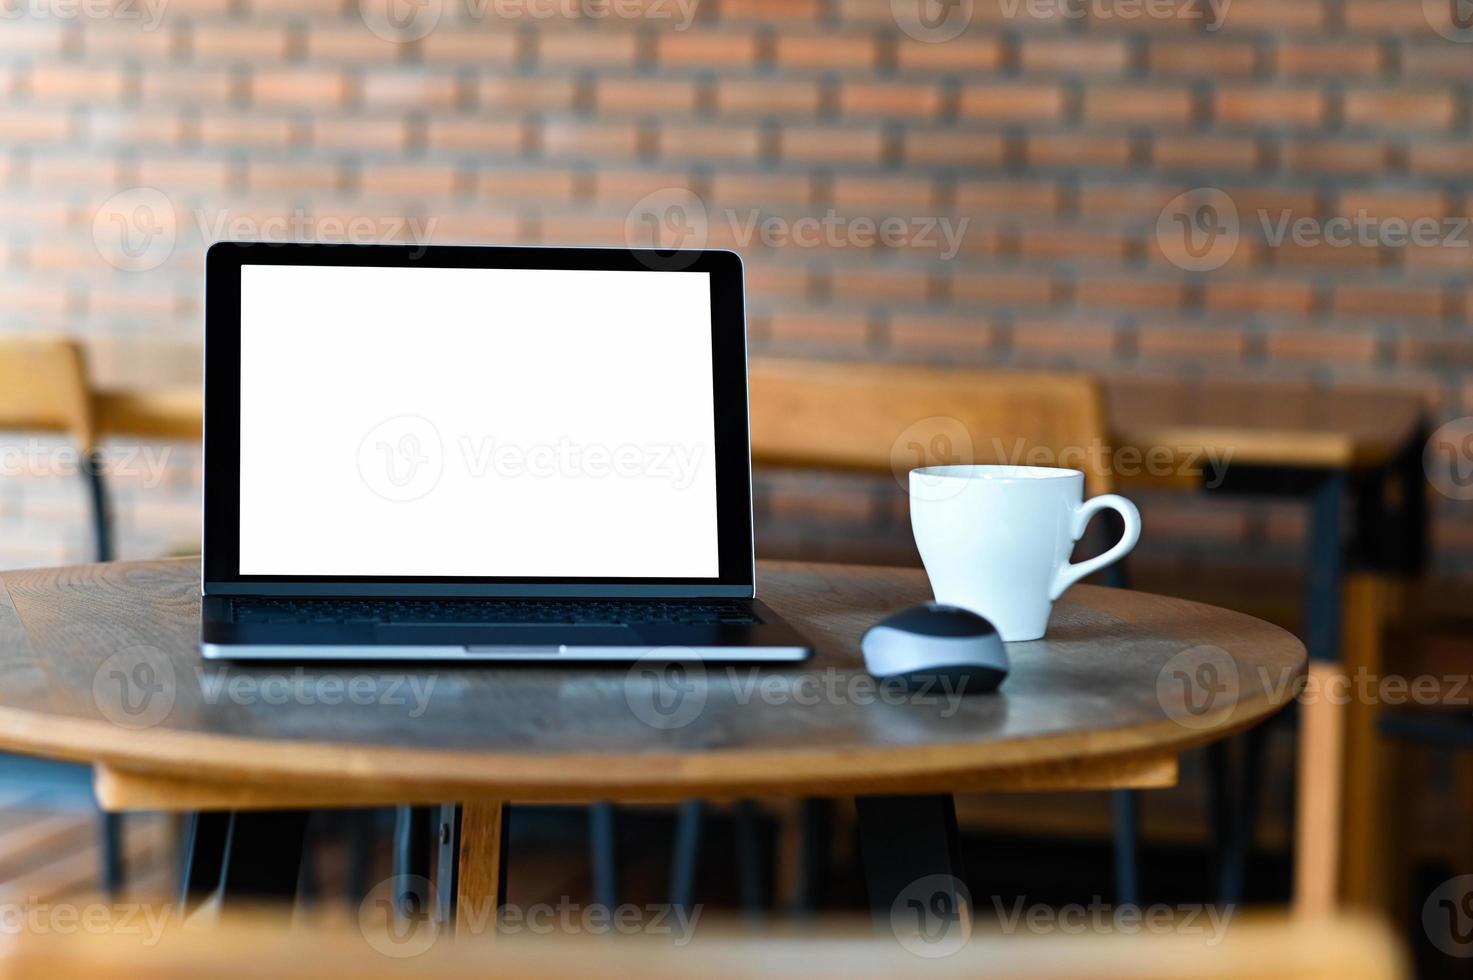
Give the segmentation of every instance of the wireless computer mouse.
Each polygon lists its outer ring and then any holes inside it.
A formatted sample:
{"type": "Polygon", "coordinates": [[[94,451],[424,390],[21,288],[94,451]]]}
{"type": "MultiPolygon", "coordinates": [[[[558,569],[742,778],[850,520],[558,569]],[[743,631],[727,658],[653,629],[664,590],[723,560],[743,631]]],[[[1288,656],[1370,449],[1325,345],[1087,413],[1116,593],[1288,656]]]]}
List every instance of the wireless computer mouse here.
{"type": "Polygon", "coordinates": [[[911,690],[930,688],[966,694],[994,692],[1008,674],[1009,662],[1005,646],[996,628],[985,618],[961,607],[929,603],[898,612],[869,628],[860,642],[870,674],[881,680],[899,678],[911,690]]]}

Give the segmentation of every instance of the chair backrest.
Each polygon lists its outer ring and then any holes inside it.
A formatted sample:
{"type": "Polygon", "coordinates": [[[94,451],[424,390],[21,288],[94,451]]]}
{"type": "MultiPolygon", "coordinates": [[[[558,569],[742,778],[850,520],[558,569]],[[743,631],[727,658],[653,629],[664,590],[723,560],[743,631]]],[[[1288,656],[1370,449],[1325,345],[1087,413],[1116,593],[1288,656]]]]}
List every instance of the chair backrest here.
{"type": "Polygon", "coordinates": [[[1001,463],[1071,467],[1085,471],[1087,495],[1113,489],[1102,391],[1096,381],[1086,375],[972,370],[865,363],[816,362],[785,359],[753,359],[749,378],[753,459],[759,464],[800,468],[824,468],[903,473],[916,466],[949,463],[1001,463]]]}
{"type": "Polygon", "coordinates": [[[94,448],[96,436],[93,408],[81,348],[76,342],[61,338],[0,337],[0,429],[36,432],[65,432],[82,451],[94,448]]]}

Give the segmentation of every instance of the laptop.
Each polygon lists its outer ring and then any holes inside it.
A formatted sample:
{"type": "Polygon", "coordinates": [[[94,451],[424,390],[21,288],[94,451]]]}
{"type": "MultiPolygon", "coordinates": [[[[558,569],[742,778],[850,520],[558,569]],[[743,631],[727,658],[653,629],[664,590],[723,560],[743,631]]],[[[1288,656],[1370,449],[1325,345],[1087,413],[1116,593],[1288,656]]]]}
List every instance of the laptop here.
{"type": "Polygon", "coordinates": [[[808,642],[755,596],[742,264],[731,251],[221,243],[207,252],[202,652],[213,659],[561,662],[661,660],[799,661],[812,653],[808,642]]]}

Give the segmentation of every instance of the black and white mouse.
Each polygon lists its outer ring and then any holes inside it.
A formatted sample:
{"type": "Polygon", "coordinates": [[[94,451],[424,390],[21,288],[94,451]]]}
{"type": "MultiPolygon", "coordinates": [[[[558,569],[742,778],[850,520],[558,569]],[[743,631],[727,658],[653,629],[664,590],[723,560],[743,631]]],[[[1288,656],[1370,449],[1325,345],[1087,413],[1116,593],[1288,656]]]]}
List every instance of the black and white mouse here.
{"type": "Polygon", "coordinates": [[[999,633],[988,619],[960,607],[931,603],[900,611],[874,625],[862,636],[861,645],[869,673],[880,681],[898,677],[908,688],[937,687],[965,694],[994,692],[1009,673],[1009,658],[999,633]]]}

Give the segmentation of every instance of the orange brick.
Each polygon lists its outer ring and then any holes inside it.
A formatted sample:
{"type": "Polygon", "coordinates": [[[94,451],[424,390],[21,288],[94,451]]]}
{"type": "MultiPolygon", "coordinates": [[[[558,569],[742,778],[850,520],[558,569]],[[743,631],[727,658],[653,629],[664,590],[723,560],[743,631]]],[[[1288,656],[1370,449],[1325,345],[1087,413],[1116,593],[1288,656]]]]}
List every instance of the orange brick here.
{"type": "Polygon", "coordinates": [[[530,200],[565,203],[576,197],[578,182],[576,174],[570,170],[541,165],[532,169],[506,168],[483,170],[477,176],[479,194],[498,203],[513,206],[530,200]]]}
{"type": "Polygon", "coordinates": [[[207,146],[247,146],[259,148],[284,149],[296,144],[298,135],[297,128],[286,116],[224,116],[209,112],[198,119],[198,133],[200,141],[207,146]]]}
{"type": "Polygon", "coordinates": [[[987,272],[968,270],[955,274],[950,285],[953,301],[993,304],[998,305],[1047,306],[1055,303],[1057,290],[1054,279],[1047,273],[1018,271],[1004,272],[987,272]]]}
{"type": "Polygon", "coordinates": [[[1080,187],[1078,195],[1078,206],[1080,213],[1090,217],[1105,216],[1127,216],[1154,224],[1161,210],[1179,193],[1181,189],[1151,184],[1088,183],[1080,187]]]}
{"type": "Polygon", "coordinates": [[[759,127],[739,124],[728,124],[720,126],[675,124],[667,124],[659,128],[657,139],[658,151],[665,156],[696,158],[718,158],[756,160],[762,155],[764,148],[764,133],[759,127]]]}
{"type": "Polygon", "coordinates": [[[304,36],[304,46],[308,57],[315,61],[363,62],[375,66],[391,66],[405,59],[408,46],[377,36],[360,23],[350,27],[337,27],[319,22],[310,25],[304,36]]]}
{"type": "Polygon", "coordinates": [[[1314,31],[1325,27],[1327,16],[1326,4],[1321,0],[1235,0],[1223,19],[1223,28],[1232,31],[1270,30],[1301,33],[1314,31]]]}
{"type": "Polygon", "coordinates": [[[855,83],[845,84],[840,91],[840,110],[846,115],[878,116],[925,119],[934,117],[942,110],[943,100],[941,89],[934,85],[902,83],[855,83]]]}
{"type": "Polygon", "coordinates": [[[1186,294],[1184,284],[1178,281],[1163,279],[1148,279],[1122,275],[1100,276],[1091,275],[1080,278],[1075,286],[1075,299],[1083,306],[1130,307],[1175,309],[1183,305],[1186,294]]]}
{"type": "Polygon", "coordinates": [[[274,61],[286,58],[289,34],[284,26],[237,24],[227,25],[197,25],[187,33],[189,49],[194,58],[207,63],[222,61],[249,62],[259,60],[274,61]]]}
{"type": "Polygon", "coordinates": [[[327,69],[305,69],[295,70],[273,69],[257,69],[250,81],[251,99],[259,104],[280,105],[296,108],[326,107],[340,105],[347,101],[349,90],[348,79],[342,71],[327,69]]]}
{"type": "Polygon", "coordinates": [[[439,150],[516,153],[527,144],[523,124],[518,120],[447,116],[432,116],[427,123],[426,141],[431,148],[439,150]]]}
{"type": "Polygon", "coordinates": [[[830,286],[833,296],[840,301],[867,299],[918,302],[928,299],[933,287],[930,273],[922,269],[899,269],[867,265],[852,267],[835,268],[830,277],[830,286]]]}
{"type": "Polygon", "coordinates": [[[519,38],[517,33],[506,25],[495,20],[472,24],[458,25],[453,29],[441,29],[433,31],[419,42],[421,57],[430,63],[461,62],[479,66],[504,66],[513,63],[519,55],[519,38]]]}
{"type": "Polygon", "coordinates": [[[835,179],[833,186],[833,204],[838,210],[860,211],[873,208],[886,209],[885,213],[892,214],[915,213],[935,209],[936,192],[932,182],[921,179],[887,177],[879,178],[844,175],[835,179]]]}
{"type": "Polygon", "coordinates": [[[970,75],[996,70],[1001,64],[1001,42],[998,38],[962,36],[942,43],[932,43],[902,38],[897,47],[897,63],[902,70],[908,72],[946,72],[970,75]]]}
{"type": "Polygon", "coordinates": [[[896,349],[919,352],[943,352],[961,355],[987,351],[995,343],[996,331],[986,319],[980,317],[940,316],[926,316],[906,313],[892,318],[887,326],[890,345],[896,349]]]}
{"type": "MultiPolygon", "coordinates": [[[[863,348],[868,345],[872,331],[863,314],[821,313],[782,311],[765,316],[763,326],[770,342],[806,346],[819,346],[830,349],[841,346],[863,348]]],[[[827,507],[827,516],[835,517],[836,494],[825,494],[816,501],[810,499],[807,508],[789,498],[773,498],[773,512],[782,515],[811,516],[818,507],[827,507]]],[[[858,500],[838,496],[837,500],[848,500],[852,506],[841,508],[840,514],[865,519],[869,513],[869,505],[862,497],[858,500]]]]}
{"type": "Polygon", "coordinates": [[[1397,129],[1408,128],[1445,129],[1453,125],[1456,118],[1457,106],[1454,94],[1448,90],[1359,89],[1346,91],[1344,98],[1344,114],[1347,125],[1397,129]]]}
{"type": "Polygon", "coordinates": [[[691,112],[696,108],[698,93],[696,85],[693,81],[675,78],[646,79],[616,78],[604,77],[595,86],[595,103],[599,111],[626,113],[652,113],[691,112]]]}
{"type": "Polygon", "coordinates": [[[365,149],[402,150],[408,145],[409,139],[408,127],[404,119],[392,117],[332,116],[315,116],[312,122],[312,138],[317,146],[330,149],[361,150],[365,149]]]}
{"type": "Polygon", "coordinates": [[[1257,46],[1251,42],[1218,37],[1208,41],[1185,41],[1151,38],[1147,48],[1147,64],[1151,72],[1157,74],[1217,77],[1249,75],[1257,71],[1257,46]]]}
{"type": "Polygon", "coordinates": [[[722,207],[751,207],[763,209],[780,209],[795,205],[808,205],[813,199],[812,180],[805,176],[766,173],[762,174],[717,174],[711,180],[711,199],[722,207]]]}
{"type": "Polygon", "coordinates": [[[141,99],[148,104],[160,103],[215,104],[236,101],[244,92],[232,72],[224,69],[165,69],[158,66],[150,66],[149,70],[141,74],[141,99]]]}
{"type": "Polygon", "coordinates": [[[633,123],[613,123],[591,122],[558,119],[544,121],[540,133],[540,143],[545,153],[551,156],[578,156],[597,157],[605,155],[633,156],[639,149],[639,127],[633,123]]]}
{"type": "Polygon", "coordinates": [[[1060,85],[979,84],[963,88],[960,100],[960,113],[964,118],[1035,123],[1062,119],[1066,105],[1064,90],[1060,85]]]}
{"type": "Polygon", "coordinates": [[[662,65],[691,68],[744,68],[752,66],[757,60],[759,48],[757,35],[750,32],[733,32],[723,33],[689,30],[662,33],[656,36],[656,57],[662,65]]]}
{"type": "Polygon", "coordinates": [[[1027,225],[1022,228],[1018,238],[1018,252],[1024,258],[1068,263],[1084,261],[1089,262],[1113,261],[1118,262],[1127,259],[1136,246],[1131,237],[1119,231],[1099,228],[1061,227],[1044,227],[1036,225],[1027,225]]]}
{"type": "Polygon", "coordinates": [[[1215,116],[1220,123],[1244,126],[1312,126],[1323,122],[1327,109],[1327,101],[1323,92],[1314,88],[1293,88],[1273,86],[1223,86],[1216,91],[1215,116]]]}
{"type": "Polygon", "coordinates": [[[1130,54],[1126,40],[1065,37],[1025,37],[1021,42],[1019,50],[1020,67],[1026,72],[1051,72],[1073,74],[1119,74],[1129,66],[1130,54]]]}
{"type": "Polygon", "coordinates": [[[1463,177],[1468,173],[1469,161],[1473,159],[1473,142],[1435,143],[1419,140],[1409,146],[1409,168],[1415,174],[1442,177],[1463,177]]]}
{"type": "Polygon", "coordinates": [[[1033,166],[1056,167],[1078,166],[1095,167],[1124,167],[1132,160],[1132,142],[1129,136],[1118,134],[1079,132],[1056,133],[1032,133],[1024,142],[1026,161],[1033,166]]]}
{"type": "MultiPolygon", "coordinates": [[[[1441,287],[1435,283],[1415,284],[1360,283],[1336,283],[1333,294],[1332,309],[1336,314],[1404,318],[1442,319],[1447,311],[1447,302],[1441,287]]],[[[1468,247],[1461,248],[1464,261],[1468,260],[1468,247]]]]}
{"type": "Polygon", "coordinates": [[[1053,183],[992,180],[964,180],[957,183],[956,206],[960,212],[979,212],[984,216],[991,213],[1011,213],[1052,214],[1058,210],[1061,198],[1059,188],[1053,183]]]}
{"type": "Polygon", "coordinates": [[[38,57],[52,56],[61,54],[67,43],[70,32],[69,26],[60,20],[43,21],[9,20],[4,30],[0,32],[0,53],[38,57]]]}
{"type": "Polygon", "coordinates": [[[1441,81],[1467,81],[1473,78],[1473,61],[1467,57],[1467,46],[1463,44],[1449,44],[1439,39],[1434,44],[1409,45],[1402,51],[1401,68],[1404,77],[1416,81],[1436,80],[1441,81]]]}
{"type": "MultiPolygon", "coordinates": [[[[132,18],[127,20],[82,18],[79,23],[80,49],[88,59],[131,58],[158,60],[174,57],[182,50],[182,32],[168,21],[166,8],[154,8],[160,21],[153,30],[144,29],[150,21],[142,4],[131,8],[132,18]]],[[[6,19],[6,30],[13,29],[15,21],[6,19]]],[[[11,9],[24,9],[19,6],[11,9]]]]}
{"type": "Polygon", "coordinates": [[[1271,358],[1288,360],[1369,362],[1376,357],[1377,343],[1375,336],[1328,330],[1281,330],[1268,334],[1266,349],[1271,358]]]}
{"type": "Polygon", "coordinates": [[[232,166],[228,161],[202,158],[175,157],[171,158],[146,158],[136,161],[135,170],[137,184],[158,187],[167,191],[185,188],[197,188],[213,190],[224,190],[232,181],[232,166]]]}
{"type": "Polygon", "coordinates": [[[1282,158],[1288,170],[1309,173],[1380,173],[1388,167],[1389,155],[1386,144],[1380,140],[1305,139],[1288,141],[1284,146],[1282,158]]]}
{"type": "Polygon", "coordinates": [[[861,70],[873,69],[878,60],[878,44],[875,37],[869,34],[840,34],[836,33],[798,34],[785,31],[776,38],[776,61],[783,69],[834,70],[848,69],[861,70]]]}
{"type": "Polygon", "coordinates": [[[1080,353],[1101,355],[1111,353],[1116,346],[1117,330],[1111,323],[1065,320],[1037,317],[1026,317],[1015,320],[1011,332],[1011,346],[1019,352],[1037,354],[1051,353],[1068,354],[1080,353]]]}
{"type": "Polygon", "coordinates": [[[789,126],[780,131],[780,154],[786,159],[802,161],[879,162],[885,152],[885,136],[880,128],[789,126]]]}
{"type": "Polygon", "coordinates": [[[460,87],[456,77],[449,74],[432,74],[421,72],[392,72],[377,71],[366,73],[361,84],[361,97],[364,104],[375,107],[384,106],[423,109],[444,109],[454,107],[460,100],[460,87]]]}
{"type": "Polygon", "coordinates": [[[493,76],[480,79],[478,87],[478,101],[483,107],[511,111],[519,111],[529,109],[567,109],[574,105],[577,93],[573,79],[567,76],[535,79],[510,76],[493,76]]]}
{"type": "Polygon", "coordinates": [[[0,140],[10,140],[18,142],[59,142],[71,139],[74,126],[72,114],[54,109],[29,110],[8,105],[0,116],[0,140]]]}
{"type": "Polygon", "coordinates": [[[459,243],[512,243],[524,240],[521,216],[511,212],[488,214],[457,212],[432,215],[426,218],[426,223],[430,228],[433,239],[438,242],[459,243]]]}
{"type": "Polygon", "coordinates": [[[1175,359],[1208,358],[1240,358],[1245,354],[1247,345],[1245,331],[1239,327],[1189,327],[1177,325],[1142,325],[1136,331],[1136,345],[1141,356],[1175,359]]]}
{"type": "Polygon", "coordinates": [[[1301,244],[1295,241],[1291,235],[1287,235],[1282,241],[1266,249],[1266,253],[1276,266],[1283,268],[1301,268],[1310,267],[1365,270],[1372,270],[1380,267],[1384,261],[1382,249],[1376,245],[1354,244],[1343,246],[1318,239],[1301,244]]]}
{"type": "Polygon", "coordinates": [[[818,111],[820,99],[819,87],[816,82],[793,79],[784,81],[738,80],[721,80],[716,87],[716,105],[722,113],[748,115],[792,115],[811,116],[818,111]]]}
{"type": "Polygon", "coordinates": [[[253,191],[270,190],[290,191],[296,193],[309,190],[331,192],[339,189],[346,183],[340,169],[334,165],[294,161],[290,163],[277,163],[256,161],[249,164],[248,184],[253,191]]]}
{"type": "Polygon", "coordinates": [[[722,0],[720,11],[722,18],[729,20],[746,20],[750,19],[788,21],[817,21],[822,10],[821,0],[722,0]]]}
{"type": "Polygon", "coordinates": [[[128,89],[128,74],[121,68],[100,67],[77,64],[50,63],[32,67],[25,77],[31,97],[40,102],[66,102],[89,103],[119,101],[128,89]]]}
{"type": "Polygon", "coordinates": [[[449,196],[458,192],[461,176],[455,167],[435,164],[410,165],[394,164],[388,165],[374,164],[364,166],[359,176],[359,187],[366,194],[380,194],[388,196],[449,196]]]}
{"type": "Polygon", "coordinates": [[[994,166],[1001,164],[1006,157],[1007,145],[1002,135],[992,132],[972,132],[953,130],[924,130],[909,128],[903,136],[903,152],[905,161],[910,164],[969,167],[994,166]]]}
{"type": "Polygon", "coordinates": [[[1151,159],[1156,166],[1164,169],[1209,170],[1254,170],[1260,165],[1260,148],[1257,141],[1246,137],[1182,136],[1158,135],[1152,140],[1151,159]]]}
{"type": "Polygon", "coordinates": [[[686,190],[696,193],[689,173],[671,169],[658,171],[644,170],[628,170],[604,168],[595,173],[593,179],[594,193],[598,200],[611,203],[620,208],[626,208],[648,194],[676,189],[686,190]]]}
{"type": "Polygon", "coordinates": [[[1370,75],[1384,70],[1382,48],[1372,40],[1315,41],[1295,39],[1283,43],[1278,49],[1276,59],[1280,72],[1292,76],[1320,76],[1341,77],[1347,75],[1370,75]]]}
{"type": "Polygon", "coordinates": [[[1419,35],[1427,31],[1429,26],[1422,3],[1409,3],[1404,0],[1355,0],[1345,5],[1345,23],[1350,30],[1372,33],[1407,33],[1419,35]]]}
{"type": "Polygon", "coordinates": [[[1185,86],[1156,85],[1092,86],[1086,88],[1084,95],[1084,116],[1093,123],[1183,124],[1191,120],[1194,111],[1192,93],[1185,86]]]}
{"type": "Polygon", "coordinates": [[[1278,280],[1259,278],[1249,281],[1225,281],[1220,279],[1210,280],[1204,286],[1204,303],[1209,309],[1225,311],[1293,314],[1303,316],[1311,312],[1317,299],[1313,283],[1295,280],[1278,280]]]}
{"type": "Polygon", "coordinates": [[[638,39],[635,34],[622,30],[602,29],[597,31],[572,30],[562,31],[543,30],[537,37],[535,48],[537,58],[545,64],[579,67],[588,66],[632,66],[638,58],[638,39]]]}
{"type": "Polygon", "coordinates": [[[1407,221],[1430,217],[1441,218],[1449,213],[1449,202],[1442,192],[1399,192],[1368,190],[1346,190],[1341,193],[1336,214],[1353,217],[1364,213],[1376,219],[1398,218],[1407,221]]]}

